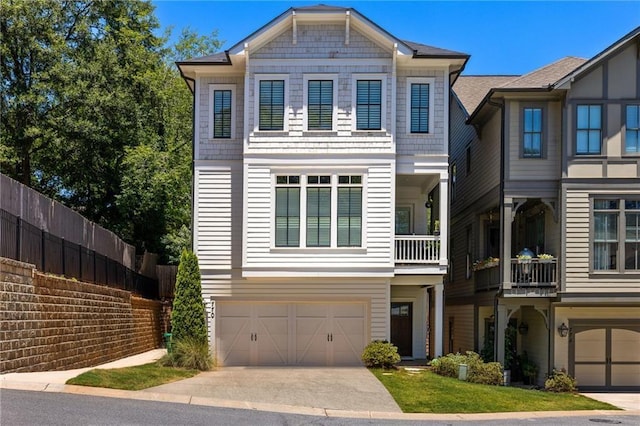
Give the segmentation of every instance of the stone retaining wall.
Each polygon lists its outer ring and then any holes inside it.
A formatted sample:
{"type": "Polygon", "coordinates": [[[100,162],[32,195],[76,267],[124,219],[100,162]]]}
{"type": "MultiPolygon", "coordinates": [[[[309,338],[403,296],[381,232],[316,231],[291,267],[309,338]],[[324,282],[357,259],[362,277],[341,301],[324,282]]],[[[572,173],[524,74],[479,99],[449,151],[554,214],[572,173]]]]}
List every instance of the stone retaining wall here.
{"type": "Polygon", "coordinates": [[[126,291],[43,274],[35,270],[32,265],[0,257],[0,373],[64,370],[93,366],[160,347],[162,338],[161,329],[162,306],[160,302],[139,298],[126,291]]]}

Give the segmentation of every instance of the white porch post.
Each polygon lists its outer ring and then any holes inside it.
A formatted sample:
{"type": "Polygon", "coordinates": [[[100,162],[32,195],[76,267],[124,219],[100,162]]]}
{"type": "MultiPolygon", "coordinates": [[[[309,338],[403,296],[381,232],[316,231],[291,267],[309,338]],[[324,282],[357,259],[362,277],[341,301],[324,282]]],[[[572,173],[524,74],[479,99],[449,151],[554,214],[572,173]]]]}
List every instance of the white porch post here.
{"type": "Polygon", "coordinates": [[[443,355],[444,339],[443,327],[444,313],[444,304],[443,293],[444,285],[441,283],[434,285],[435,310],[434,319],[435,324],[434,325],[434,357],[438,357],[443,355]]]}
{"type": "Polygon", "coordinates": [[[440,260],[439,262],[440,266],[448,266],[448,236],[449,232],[448,225],[449,216],[448,185],[448,170],[440,173],[440,180],[439,187],[440,201],[439,206],[440,210],[439,214],[440,226],[440,260]]]}
{"type": "Polygon", "coordinates": [[[507,309],[505,305],[498,304],[497,309],[495,323],[495,349],[496,347],[495,357],[496,361],[500,362],[504,367],[505,353],[505,330],[507,326],[507,309]]]}

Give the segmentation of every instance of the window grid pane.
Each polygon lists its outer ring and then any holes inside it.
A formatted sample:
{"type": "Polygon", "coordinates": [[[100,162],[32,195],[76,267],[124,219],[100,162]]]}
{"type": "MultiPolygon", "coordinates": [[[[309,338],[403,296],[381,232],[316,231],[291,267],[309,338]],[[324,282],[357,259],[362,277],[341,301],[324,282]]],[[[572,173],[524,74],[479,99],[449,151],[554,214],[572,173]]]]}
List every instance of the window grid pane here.
{"type": "Polygon", "coordinates": [[[411,125],[411,133],[428,133],[429,129],[428,117],[429,115],[429,84],[422,83],[420,84],[411,84],[411,109],[410,113],[411,125]]]}
{"type": "Polygon", "coordinates": [[[275,238],[277,247],[299,247],[300,222],[300,187],[276,187],[276,234],[275,238]]]}
{"type": "Polygon", "coordinates": [[[333,106],[333,80],[310,80],[308,83],[308,130],[332,130],[333,106]]]}
{"type": "Polygon", "coordinates": [[[337,245],[340,247],[361,246],[362,220],[362,187],[338,187],[338,214],[337,218],[338,234],[338,240],[337,245]]]}
{"type": "Polygon", "coordinates": [[[307,247],[326,247],[330,246],[331,214],[331,188],[325,187],[308,187],[307,192],[307,247]]]}
{"type": "Polygon", "coordinates": [[[625,153],[640,153],[640,105],[627,105],[626,110],[626,119],[625,123],[626,127],[625,138],[625,153]]]}
{"type": "Polygon", "coordinates": [[[260,80],[259,107],[259,130],[284,130],[284,80],[260,80]]]}
{"type": "Polygon", "coordinates": [[[542,108],[524,108],[523,113],[523,157],[532,158],[540,158],[542,155],[542,108]]]}
{"type": "Polygon", "coordinates": [[[357,80],[356,107],[356,128],[359,130],[381,130],[381,109],[382,103],[381,94],[382,82],[379,80],[357,80]]]}
{"type": "Polygon", "coordinates": [[[214,90],[213,120],[214,124],[214,138],[231,138],[231,112],[232,104],[231,106],[232,90],[214,90]]]}
{"type": "Polygon", "coordinates": [[[601,105],[577,105],[576,136],[576,154],[601,154],[601,137],[602,133],[601,118],[601,105]]]}

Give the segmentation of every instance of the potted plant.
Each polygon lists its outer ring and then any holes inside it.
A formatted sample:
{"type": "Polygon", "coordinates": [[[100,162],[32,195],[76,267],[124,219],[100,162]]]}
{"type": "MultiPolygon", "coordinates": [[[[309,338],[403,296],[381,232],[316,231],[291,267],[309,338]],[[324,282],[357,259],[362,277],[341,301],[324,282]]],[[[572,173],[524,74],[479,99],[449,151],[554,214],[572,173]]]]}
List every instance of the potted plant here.
{"type": "Polygon", "coordinates": [[[550,263],[554,258],[554,256],[550,254],[544,253],[537,255],[540,263],[550,263]]]}
{"type": "Polygon", "coordinates": [[[517,257],[518,263],[522,264],[526,264],[531,263],[532,257],[531,255],[525,254],[518,254],[517,257]]]}

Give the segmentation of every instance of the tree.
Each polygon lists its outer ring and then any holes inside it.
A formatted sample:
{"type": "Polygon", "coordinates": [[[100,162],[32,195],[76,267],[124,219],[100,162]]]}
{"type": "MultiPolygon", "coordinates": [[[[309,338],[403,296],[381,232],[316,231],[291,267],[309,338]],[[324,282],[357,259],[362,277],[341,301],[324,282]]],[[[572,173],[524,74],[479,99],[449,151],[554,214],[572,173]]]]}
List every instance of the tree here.
{"type": "Polygon", "coordinates": [[[181,256],[176,281],[175,292],[171,317],[172,331],[172,338],[178,341],[190,338],[204,344],[207,342],[207,331],[206,324],[205,309],[201,291],[201,280],[197,257],[194,253],[184,250],[181,256]]]}

